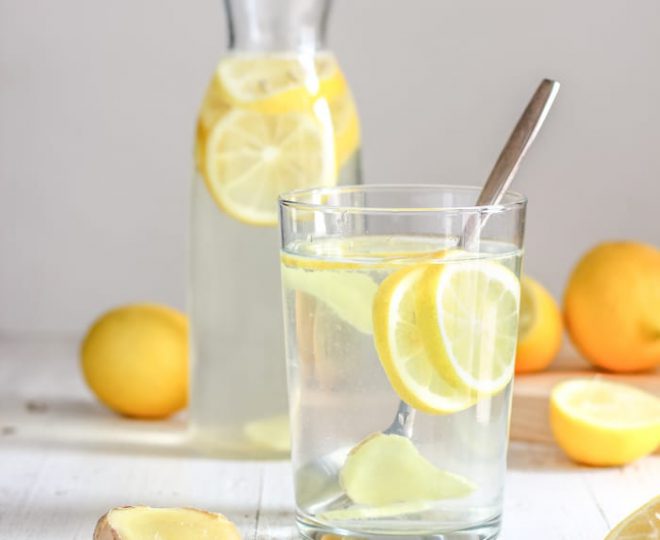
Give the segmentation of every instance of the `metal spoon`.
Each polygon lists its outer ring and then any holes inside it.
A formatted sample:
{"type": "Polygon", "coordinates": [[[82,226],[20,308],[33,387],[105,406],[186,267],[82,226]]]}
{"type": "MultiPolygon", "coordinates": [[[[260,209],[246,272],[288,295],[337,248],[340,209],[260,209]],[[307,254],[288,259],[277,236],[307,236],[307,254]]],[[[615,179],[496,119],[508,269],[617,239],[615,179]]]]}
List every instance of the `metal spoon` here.
{"type": "MultiPolygon", "coordinates": [[[[534,140],[547,116],[559,90],[560,84],[556,81],[544,79],[540,84],[528,104],[501,152],[475,204],[477,206],[497,205],[510,185],[524,156],[534,140]]],[[[305,474],[307,492],[298,494],[299,503],[306,506],[306,503],[321,504],[324,508],[330,500],[339,505],[344,498],[349,502],[338,483],[338,472],[349,450],[342,448],[304,466],[297,474],[305,474]],[[314,482],[313,477],[319,481],[314,482]]],[[[382,433],[412,437],[414,424],[415,410],[404,401],[400,401],[394,420],[382,433]]],[[[462,249],[473,250],[478,242],[480,232],[487,218],[487,214],[482,218],[481,213],[475,213],[468,219],[458,244],[462,249]]]]}
{"type": "MultiPolygon", "coordinates": [[[[544,79],[540,84],[531,99],[502,150],[476,202],[476,206],[497,205],[510,185],[517,171],[524,156],[536,137],[550,110],[560,88],[560,82],[544,79]]],[[[383,433],[401,435],[410,438],[412,435],[415,410],[404,401],[400,401],[396,415],[392,423],[383,433]]],[[[468,219],[459,242],[460,247],[466,250],[472,250],[479,237],[480,230],[485,223],[480,214],[474,214],[468,219]]]]}

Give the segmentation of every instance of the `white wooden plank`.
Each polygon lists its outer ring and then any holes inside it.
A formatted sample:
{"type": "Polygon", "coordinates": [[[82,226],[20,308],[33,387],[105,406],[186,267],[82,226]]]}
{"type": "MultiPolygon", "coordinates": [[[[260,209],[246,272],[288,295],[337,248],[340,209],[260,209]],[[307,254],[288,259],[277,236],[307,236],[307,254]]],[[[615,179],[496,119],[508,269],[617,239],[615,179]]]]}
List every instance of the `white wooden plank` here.
{"type": "Polygon", "coordinates": [[[606,469],[591,469],[583,472],[584,481],[609,528],[613,527],[622,519],[652,498],[660,494],[660,458],[657,454],[638,461],[625,467],[618,467],[606,469]]]}
{"type": "MultiPolygon", "coordinates": [[[[186,459],[148,455],[91,454],[67,452],[48,452],[32,484],[17,498],[12,500],[11,493],[2,500],[2,538],[55,538],[90,539],[97,518],[113,506],[144,504],[154,506],[189,506],[220,511],[236,522],[246,536],[253,529],[259,495],[258,488],[261,469],[250,463],[221,462],[216,460],[186,459]]],[[[2,476],[4,485],[6,462],[17,469],[25,468],[21,463],[33,459],[22,447],[13,452],[3,452],[2,476]]]]}
{"type": "Polygon", "coordinates": [[[584,468],[573,464],[555,447],[540,444],[522,443],[513,443],[509,455],[509,468],[506,480],[502,540],[595,540],[603,537],[608,529],[607,525],[582,477],[584,468]]]}
{"type": "MultiPolygon", "coordinates": [[[[76,341],[0,342],[0,538],[15,540],[88,540],[98,517],[114,505],[145,504],[160,506],[193,506],[221,512],[237,523],[246,540],[298,538],[294,522],[292,485],[288,463],[223,461],[197,456],[185,444],[185,418],[181,416],[164,422],[139,422],[120,418],[100,406],[85,387],[79,373],[76,341]]],[[[512,443],[505,499],[503,540],[599,540],[614,523],[659,490],[660,481],[660,458],[651,457],[623,469],[589,469],[572,465],[557,448],[549,445],[512,443]]]]}
{"type": "Polygon", "coordinates": [[[295,524],[293,484],[291,474],[291,468],[288,462],[272,462],[265,467],[261,490],[261,496],[259,513],[256,523],[256,540],[265,540],[274,539],[281,540],[291,540],[299,538],[295,524]]]}
{"type": "Polygon", "coordinates": [[[59,342],[4,342],[0,344],[0,361],[3,377],[0,381],[0,428],[11,426],[14,430],[0,436],[0,538],[22,539],[89,539],[99,516],[112,507],[129,504],[146,504],[156,506],[192,506],[222,512],[232,519],[246,535],[253,531],[260,493],[261,463],[223,461],[196,456],[185,444],[185,422],[181,417],[161,422],[141,422],[118,417],[97,404],[80,379],[75,341],[59,342]],[[37,404],[29,410],[25,405],[30,403],[37,404]]]}

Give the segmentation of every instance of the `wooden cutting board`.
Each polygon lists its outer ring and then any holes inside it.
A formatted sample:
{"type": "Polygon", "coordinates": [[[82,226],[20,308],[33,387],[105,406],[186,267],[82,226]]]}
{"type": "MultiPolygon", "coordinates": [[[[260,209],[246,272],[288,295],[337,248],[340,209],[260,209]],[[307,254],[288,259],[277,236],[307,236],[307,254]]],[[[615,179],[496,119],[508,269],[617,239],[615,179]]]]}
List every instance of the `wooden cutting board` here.
{"type": "Polygon", "coordinates": [[[599,377],[608,380],[625,383],[636,386],[660,397],[660,369],[643,374],[625,375],[615,375],[593,369],[570,345],[566,344],[549,369],[538,374],[516,375],[514,383],[510,436],[512,440],[536,442],[554,442],[549,423],[549,396],[554,385],[563,380],[576,377],[588,378],[599,377]]]}

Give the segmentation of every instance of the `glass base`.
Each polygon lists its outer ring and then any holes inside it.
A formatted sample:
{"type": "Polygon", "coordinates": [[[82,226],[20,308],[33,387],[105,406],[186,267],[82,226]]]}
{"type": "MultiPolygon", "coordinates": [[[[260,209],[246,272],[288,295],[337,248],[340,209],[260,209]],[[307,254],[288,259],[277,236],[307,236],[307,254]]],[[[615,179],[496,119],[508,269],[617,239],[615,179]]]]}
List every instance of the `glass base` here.
{"type": "Polygon", "coordinates": [[[501,527],[501,514],[486,521],[458,530],[434,530],[417,528],[408,530],[368,531],[363,530],[369,528],[366,522],[360,529],[333,527],[326,524],[316,523],[301,515],[297,515],[297,525],[301,538],[309,540],[492,540],[498,537],[501,527]]]}

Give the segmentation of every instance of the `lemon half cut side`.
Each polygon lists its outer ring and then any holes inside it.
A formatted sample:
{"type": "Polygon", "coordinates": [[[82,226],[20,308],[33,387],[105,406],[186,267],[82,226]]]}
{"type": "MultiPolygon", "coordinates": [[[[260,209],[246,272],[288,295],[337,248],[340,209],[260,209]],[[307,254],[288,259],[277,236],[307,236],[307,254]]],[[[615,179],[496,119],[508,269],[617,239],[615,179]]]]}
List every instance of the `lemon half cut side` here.
{"type": "Polygon", "coordinates": [[[560,383],[552,389],[550,401],[550,422],[557,444],[575,461],[597,466],[609,466],[626,464],[653,452],[660,443],[660,399],[649,393],[629,385],[596,378],[592,379],[573,379],[560,383]]]}

